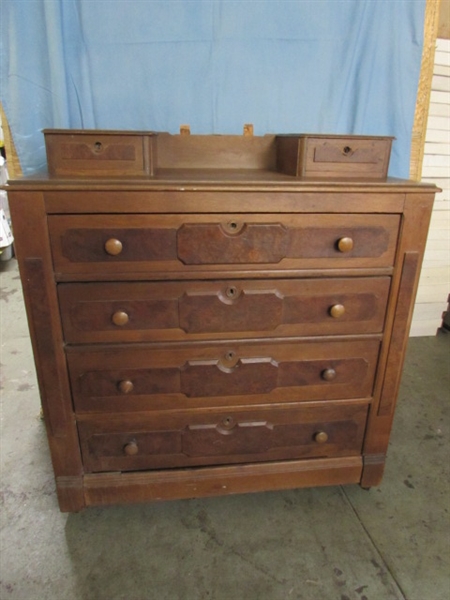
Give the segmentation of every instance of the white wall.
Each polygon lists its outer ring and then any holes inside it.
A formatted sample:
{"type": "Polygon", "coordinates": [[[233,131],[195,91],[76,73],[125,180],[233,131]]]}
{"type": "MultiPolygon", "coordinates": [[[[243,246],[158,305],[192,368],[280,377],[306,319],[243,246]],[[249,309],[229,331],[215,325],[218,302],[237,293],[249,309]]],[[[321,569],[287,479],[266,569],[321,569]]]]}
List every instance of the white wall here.
{"type": "Polygon", "coordinates": [[[411,329],[411,336],[435,335],[442,322],[442,314],[447,308],[447,299],[450,292],[450,40],[438,38],[437,43],[430,105],[426,136],[425,151],[422,173],[422,180],[436,183],[444,191],[436,196],[419,286],[411,329]]]}

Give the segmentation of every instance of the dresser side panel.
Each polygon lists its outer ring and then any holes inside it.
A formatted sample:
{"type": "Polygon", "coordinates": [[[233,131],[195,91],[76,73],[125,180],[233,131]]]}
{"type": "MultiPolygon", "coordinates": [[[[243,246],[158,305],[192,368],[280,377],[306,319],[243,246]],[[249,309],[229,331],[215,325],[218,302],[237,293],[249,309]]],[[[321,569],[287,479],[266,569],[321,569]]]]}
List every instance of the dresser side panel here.
{"type": "Polygon", "coordinates": [[[53,277],[51,253],[48,239],[47,222],[42,194],[38,192],[12,192],[8,195],[15,236],[15,249],[18,260],[40,392],[54,470],[56,477],[76,477],[82,475],[82,467],[75,418],[73,413],[70,389],[68,380],[56,287],[53,277]]]}
{"type": "Polygon", "coordinates": [[[399,390],[413,312],[415,299],[425,247],[433,202],[434,194],[406,195],[392,288],[391,305],[388,311],[387,328],[379,367],[374,399],[370,413],[364,448],[365,466],[363,471],[362,484],[365,488],[380,483],[384,465],[379,457],[386,454],[399,390]]]}

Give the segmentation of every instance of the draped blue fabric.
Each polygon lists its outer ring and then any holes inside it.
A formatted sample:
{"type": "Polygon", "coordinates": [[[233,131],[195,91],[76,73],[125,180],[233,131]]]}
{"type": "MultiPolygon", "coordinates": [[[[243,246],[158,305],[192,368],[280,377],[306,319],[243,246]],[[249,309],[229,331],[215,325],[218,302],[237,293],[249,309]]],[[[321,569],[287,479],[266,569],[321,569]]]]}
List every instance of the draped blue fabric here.
{"type": "Polygon", "coordinates": [[[178,132],[180,124],[190,123],[192,133],[240,134],[244,123],[254,123],[256,135],[268,133],[345,133],[395,136],[389,175],[408,177],[411,136],[421,60],[425,0],[2,0],[1,7],[1,98],[25,173],[31,173],[46,165],[42,128],[76,128],[133,129],[178,132]]]}

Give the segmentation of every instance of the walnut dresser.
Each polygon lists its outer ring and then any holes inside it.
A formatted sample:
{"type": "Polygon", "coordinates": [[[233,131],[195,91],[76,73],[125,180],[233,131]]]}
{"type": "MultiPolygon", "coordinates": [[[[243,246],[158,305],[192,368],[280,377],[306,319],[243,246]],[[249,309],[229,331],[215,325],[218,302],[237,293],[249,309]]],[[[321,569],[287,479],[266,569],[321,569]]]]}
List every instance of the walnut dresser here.
{"type": "Polygon", "coordinates": [[[48,173],[9,182],[8,193],[39,385],[61,511],[77,511],[87,506],[216,495],[311,486],[357,483],[366,488],[381,483],[435,187],[386,177],[391,138],[320,136],[198,136],[129,132],[46,130],[48,173]]]}

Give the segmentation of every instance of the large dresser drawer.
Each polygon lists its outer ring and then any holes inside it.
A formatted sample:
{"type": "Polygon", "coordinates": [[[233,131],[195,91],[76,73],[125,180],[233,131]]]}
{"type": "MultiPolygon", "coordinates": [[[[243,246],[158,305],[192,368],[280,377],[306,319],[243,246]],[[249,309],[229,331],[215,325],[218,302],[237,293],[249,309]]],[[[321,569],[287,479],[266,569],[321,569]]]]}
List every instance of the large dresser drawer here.
{"type": "Polygon", "coordinates": [[[145,346],[73,347],[66,349],[73,395],[76,411],[105,411],[109,412],[141,410],[176,409],[184,407],[219,406],[349,398],[366,398],[371,397],[380,341],[373,339],[360,341],[347,340],[323,342],[314,341],[217,343],[213,344],[194,343],[175,347],[167,346],[145,346]]]}
{"type": "Polygon", "coordinates": [[[390,282],[388,277],[357,278],[270,280],[189,281],[170,283],[104,283],[62,284],[58,285],[65,339],[69,343],[114,342],[201,339],[212,335],[216,338],[272,336],[295,336],[356,333],[376,333],[382,331],[390,282]]]}
{"type": "Polygon", "coordinates": [[[57,273],[93,273],[115,277],[126,272],[141,272],[166,277],[169,272],[191,271],[244,270],[317,268],[388,267],[393,265],[399,226],[399,215],[317,214],[243,214],[236,216],[203,214],[190,217],[185,215],[90,215],[50,216],[48,220],[55,269],[57,273]]]}
{"type": "Polygon", "coordinates": [[[340,404],[315,407],[298,406],[280,407],[246,407],[217,409],[213,411],[183,411],[154,415],[143,414],[136,416],[124,415],[119,418],[115,416],[107,419],[91,418],[79,422],[78,426],[84,463],[86,471],[122,471],[233,463],[294,459],[299,458],[350,456],[360,454],[367,416],[367,404],[340,404]]]}

